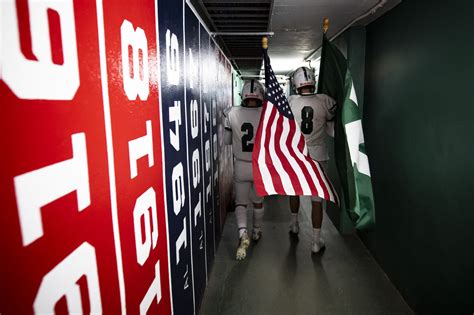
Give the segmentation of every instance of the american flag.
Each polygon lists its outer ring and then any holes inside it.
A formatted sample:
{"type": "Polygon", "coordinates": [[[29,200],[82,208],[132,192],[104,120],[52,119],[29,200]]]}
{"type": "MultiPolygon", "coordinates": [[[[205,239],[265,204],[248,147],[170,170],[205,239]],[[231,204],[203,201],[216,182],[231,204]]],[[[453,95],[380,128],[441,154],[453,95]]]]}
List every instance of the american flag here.
{"type": "Polygon", "coordinates": [[[338,204],[338,198],[334,189],[319,163],[309,156],[304,137],[301,132],[299,127],[295,120],[287,99],[272,70],[266,48],[264,50],[266,97],[263,105],[263,109],[257,133],[252,157],[254,178],[254,182],[257,194],[262,196],[275,194],[286,195],[315,195],[338,204]]]}

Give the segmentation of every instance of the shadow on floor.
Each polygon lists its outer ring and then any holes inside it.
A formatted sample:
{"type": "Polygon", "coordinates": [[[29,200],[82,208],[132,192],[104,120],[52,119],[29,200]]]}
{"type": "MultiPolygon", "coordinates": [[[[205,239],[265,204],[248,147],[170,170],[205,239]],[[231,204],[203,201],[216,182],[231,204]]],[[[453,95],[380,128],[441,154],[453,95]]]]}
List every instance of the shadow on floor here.
{"type": "MultiPolygon", "coordinates": [[[[327,217],[324,218],[322,236],[326,241],[327,249],[316,255],[310,253],[311,241],[310,203],[309,198],[302,198],[300,214],[300,232],[298,237],[291,237],[288,231],[289,214],[287,197],[273,196],[266,199],[263,238],[257,243],[252,243],[245,261],[235,261],[235,254],[238,238],[234,213],[228,216],[199,314],[414,314],[355,234],[342,237],[327,217]]],[[[252,217],[250,211],[248,217],[252,217]]]]}

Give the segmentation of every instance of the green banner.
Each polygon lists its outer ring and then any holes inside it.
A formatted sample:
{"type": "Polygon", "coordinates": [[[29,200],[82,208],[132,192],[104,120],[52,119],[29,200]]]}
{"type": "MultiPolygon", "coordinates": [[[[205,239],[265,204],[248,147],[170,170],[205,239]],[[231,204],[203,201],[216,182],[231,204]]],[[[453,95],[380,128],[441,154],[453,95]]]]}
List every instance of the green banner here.
{"type": "Polygon", "coordinates": [[[362,114],[358,104],[352,78],[348,66],[347,61],[341,52],[324,35],[323,40],[318,89],[318,93],[324,93],[334,98],[338,104],[334,125],[335,140],[334,138],[336,164],[341,183],[346,209],[356,228],[360,230],[366,230],[373,229],[375,224],[375,213],[370,171],[367,154],[366,154],[361,120],[362,114]]]}

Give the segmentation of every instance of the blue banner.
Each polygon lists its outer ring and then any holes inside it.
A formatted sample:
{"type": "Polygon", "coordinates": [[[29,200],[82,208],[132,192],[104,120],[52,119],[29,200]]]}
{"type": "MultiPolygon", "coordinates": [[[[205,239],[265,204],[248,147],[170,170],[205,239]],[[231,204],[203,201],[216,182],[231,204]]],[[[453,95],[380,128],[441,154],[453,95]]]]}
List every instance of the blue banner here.
{"type": "MultiPolygon", "coordinates": [[[[201,114],[202,110],[200,92],[200,59],[199,48],[200,42],[199,38],[200,24],[191,9],[186,4],[185,9],[185,67],[186,89],[186,105],[188,148],[188,169],[190,186],[189,197],[191,208],[190,222],[192,239],[193,268],[195,301],[201,301],[206,285],[207,278],[205,226],[203,181],[202,170],[203,162],[202,145],[201,114]]],[[[196,303],[197,308],[201,303],[196,303]]],[[[196,313],[200,310],[196,309],[196,313]]]]}
{"type": "Polygon", "coordinates": [[[215,236],[214,225],[215,221],[213,203],[212,170],[211,166],[212,160],[212,153],[211,148],[212,144],[211,127],[211,97],[210,99],[211,77],[209,74],[210,56],[209,51],[209,43],[210,39],[208,34],[202,25],[200,28],[200,63],[201,85],[201,94],[202,110],[201,114],[202,132],[202,149],[204,160],[203,166],[204,204],[204,208],[206,223],[206,245],[207,267],[208,275],[214,260],[215,246],[215,236]]]}
{"type": "Polygon", "coordinates": [[[228,61],[222,53],[220,53],[219,58],[217,92],[217,107],[216,116],[217,124],[218,154],[218,168],[219,172],[218,176],[219,194],[219,208],[221,223],[221,228],[218,234],[220,237],[228,209],[231,207],[231,203],[233,192],[233,161],[232,146],[224,145],[224,120],[223,111],[228,107],[232,106],[232,75],[230,63],[228,61]]]}
{"type": "Polygon", "coordinates": [[[191,229],[189,194],[188,150],[186,120],[186,108],[183,52],[184,48],[183,29],[183,1],[165,0],[159,0],[158,7],[161,82],[161,99],[164,159],[165,169],[166,199],[168,220],[169,246],[169,257],[170,261],[173,308],[175,314],[194,314],[194,292],[191,229]]]}
{"type": "Polygon", "coordinates": [[[212,181],[213,206],[215,219],[214,230],[216,246],[220,238],[221,224],[221,218],[219,198],[219,170],[218,155],[219,151],[218,144],[217,122],[218,108],[217,104],[218,88],[219,83],[218,78],[219,56],[220,52],[215,43],[211,39],[210,43],[209,56],[209,65],[208,69],[209,85],[210,89],[209,93],[211,112],[210,111],[211,119],[211,149],[212,155],[211,159],[212,181]]]}

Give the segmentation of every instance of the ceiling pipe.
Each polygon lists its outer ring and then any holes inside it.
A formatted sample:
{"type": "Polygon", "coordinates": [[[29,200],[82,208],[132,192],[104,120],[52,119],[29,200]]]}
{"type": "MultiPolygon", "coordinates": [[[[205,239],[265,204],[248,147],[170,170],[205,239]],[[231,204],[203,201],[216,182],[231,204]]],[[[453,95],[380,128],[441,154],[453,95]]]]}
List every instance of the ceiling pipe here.
{"type": "MultiPolygon", "coordinates": [[[[240,70],[238,66],[234,60],[232,58],[232,54],[231,54],[229,49],[223,40],[221,44],[220,44],[216,42],[214,43],[221,49],[219,50],[224,51],[223,47],[227,53],[226,56],[229,60],[230,62],[233,66],[236,72],[240,74],[240,70]]],[[[192,0],[186,0],[186,3],[197,18],[202,26],[204,27],[207,32],[207,33],[212,34],[212,33],[195,7],[191,1],[192,0]]],[[[204,13],[211,24],[215,29],[217,29],[209,15],[208,16],[207,10],[203,10],[204,13]]],[[[204,5],[201,0],[200,1],[201,5],[201,9],[204,5]]]]}
{"type": "Polygon", "coordinates": [[[209,34],[214,37],[219,36],[273,36],[274,34],[274,32],[213,32],[209,34]]]}
{"type": "MultiPolygon", "coordinates": [[[[376,11],[384,6],[387,2],[387,0],[380,0],[379,2],[367,11],[358,17],[354,19],[334,35],[328,40],[332,41],[344,32],[353,25],[359,21],[371,15],[376,13],[376,11]]],[[[317,49],[313,50],[307,57],[305,57],[303,61],[307,61],[321,48],[321,44],[317,49]]]]}
{"type": "MultiPolygon", "coordinates": [[[[262,75],[258,74],[260,75],[248,74],[242,74],[241,77],[244,78],[258,78],[262,79],[265,78],[265,75],[262,75]]],[[[276,78],[281,80],[285,80],[287,79],[286,76],[282,75],[276,75],[276,78]]]]}
{"type": "Polygon", "coordinates": [[[264,57],[233,57],[229,59],[233,60],[259,60],[263,58],[264,57]]]}
{"type": "MultiPolygon", "coordinates": [[[[191,1],[192,0],[186,0],[186,3],[202,25],[209,34],[212,33],[207,26],[203,19],[200,15],[198,11],[196,9],[191,1]]],[[[208,18],[211,22],[212,24],[212,20],[208,17],[208,18]]]]}

